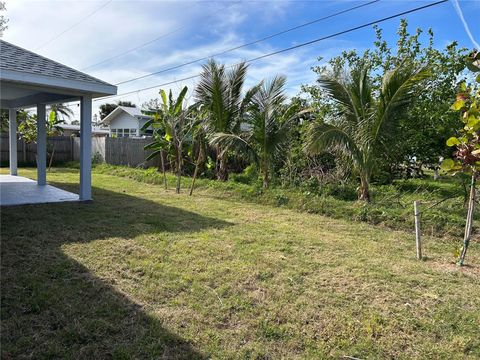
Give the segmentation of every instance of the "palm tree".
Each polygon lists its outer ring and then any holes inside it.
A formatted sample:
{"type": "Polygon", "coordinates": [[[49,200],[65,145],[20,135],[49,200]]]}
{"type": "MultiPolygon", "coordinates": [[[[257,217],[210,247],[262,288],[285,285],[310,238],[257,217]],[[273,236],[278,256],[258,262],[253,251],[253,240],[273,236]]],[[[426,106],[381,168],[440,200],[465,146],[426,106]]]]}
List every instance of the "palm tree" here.
{"type": "Polygon", "coordinates": [[[58,120],[66,118],[70,119],[74,114],[73,110],[69,107],[66,105],[62,103],[56,103],[58,104],[54,104],[50,105],[50,112],[55,114],[55,119],[59,119],[58,120]]]}
{"type": "Polygon", "coordinates": [[[160,90],[160,93],[162,101],[161,108],[156,112],[155,116],[144,125],[142,129],[146,129],[152,125],[154,132],[154,141],[150,144],[146,145],[144,149],[151,149],[155,151],[146,158],[148,160],[162,153],[166,146],[171,145],[174,153],[175,171],[177,177],[176,188],[176,192],[180,193],[181,176],[183,167],[183,148],[186,143],[191,140],[195,123],[194,114],[194,107],[184,107],[185,97],[188,89],[185,85],[175,101],[170,90],[168,98],[164,90],[160,90]]]}
{"type": "Polygon", "coordinates": [[[269,185],[270,179],[270,175],[274,158],[283,150],[283,146],[286,142],[289,128],[293,119],[307,111],[298,112],[298,107],[294,105],[287,108],[284,104],[286,97],[284,93],[285,77],[274,77],[270,82],[261,83],[252,98],[250,107],[246,114],[246,130],[240,134],[226,133],[222,132],[214,134],[211,141],[211,145],[219,145],[229,148],[235,148],[250,155],[257,164],[263,176],[263,184],[266,189],[269,185]]]}
{"type": "MultiPolygon", "coordinates": [[[[240,129],[240,124],[251,98],[256,91],[256,88],[251,89],[243,96],[242,92],[248,67],[245,63],[241,63],[227,71],[224,65],[217,64],[214,60],[210,60],[203,68],[200,81],[195,91],[196,100],[209,112],[209,119],[208,124],[210,133],[238,133],[240,129]]],[[[228,147],[224,147],[219,144],[216,148],[216,170],[217,178],[224,181],[228,179],[227,158],[228,147]]]]}
{"type": "Polygon", "coordinates": [[[306,150],[311,154],[317,154],[327,150],[340,151],[352,161],[353,167],[360,180],[359,192],[358,196],[359,200],[370,201],[369,187],[372,174],[378,162],[378,156],[380,152],[386,149],[397,133],[399,121],[404,115],[416,92],[418,84],[428,77],[430,73],[427,68],[415,68],[405,63],[398,67],[385,73],[379,89],[375,90],[370,77],[368,65],[362,65],[351,71],[350,77],[342,78],[326,75],[319,79],[320,85],[330,98],[339,107],[339,112],[332,123],[322,120],[312,124],[306,144],[306,150]]]}

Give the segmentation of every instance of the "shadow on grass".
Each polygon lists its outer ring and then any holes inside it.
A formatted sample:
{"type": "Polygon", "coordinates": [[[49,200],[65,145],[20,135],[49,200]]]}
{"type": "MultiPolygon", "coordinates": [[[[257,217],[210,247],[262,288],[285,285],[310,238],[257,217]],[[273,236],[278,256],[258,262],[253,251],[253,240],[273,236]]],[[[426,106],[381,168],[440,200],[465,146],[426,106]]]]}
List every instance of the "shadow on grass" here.
{"type": "MultiPolygon", "coordinates": [[[[2,359],[26,358],[141,359],[197,359],[207,357],[198,351],[188,342],[164,328],[159,320],[148,315],[141,307],[106,283],[91,274],[88,269],[64,254],[60,245],[73,242],[85,242],[114,237],[130,239],[145,233],[166,232],[193,232],[208,228],[220,228],[230,225],[225,222],[147,200],[101,189],[94,188],[95,201],[91,204],[63,203],[12,207],[1,209],[1,354],[2,359]]],[[[76,185],[61,185],[64,189],[73,190],[76,185]]]]}

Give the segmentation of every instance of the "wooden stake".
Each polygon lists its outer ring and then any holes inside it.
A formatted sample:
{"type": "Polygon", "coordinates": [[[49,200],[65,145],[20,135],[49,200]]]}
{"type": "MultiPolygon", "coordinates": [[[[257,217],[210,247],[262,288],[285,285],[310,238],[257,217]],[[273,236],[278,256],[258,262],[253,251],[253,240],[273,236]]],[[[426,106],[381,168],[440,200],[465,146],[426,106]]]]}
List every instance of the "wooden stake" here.
{"type": "Polygon", "coordinates": [[[466,254],[471,236],[473,223],[473,219],[475,203],[476,195],[475,183],[476,179],[476,174],[474,173],[471,179],[470,192],[467,217],[464,236],[464,240],[463,245],[458,263],[459,266],[463,266],[465,259],[466,254]]]}
{"type": "Polygon", "coordinates": [[[417,260],[421,260],[422,258],[422,249],[421,238],[420,217],[420,201],[414,201],[414,207],[415,225],[416,245],[417,260]]]}

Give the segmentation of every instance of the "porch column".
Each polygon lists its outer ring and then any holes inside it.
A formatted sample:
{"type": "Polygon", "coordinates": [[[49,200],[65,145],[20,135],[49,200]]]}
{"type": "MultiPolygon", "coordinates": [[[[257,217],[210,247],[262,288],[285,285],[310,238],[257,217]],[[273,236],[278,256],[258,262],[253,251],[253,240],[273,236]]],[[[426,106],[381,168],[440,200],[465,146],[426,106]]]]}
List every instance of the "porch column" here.
{"type": "Polygon", "coordinates": [[[91,192],[91,133],[92,111],[92,100],[91,96],[83,96],[80,101],[80,178],[80,192],[79,197],[81,201],[87,201],[92,199],[91,192]]]}
{"type": "Polygon", "coordinates": [[[17,176],[17,134],[16,109],[9,109],[9,161],[10,175],[17,176]]]}
{"type": "Polygon", "coordinates": [[[46,131],[46,104],[37,104],[37,185],[46,185],[46,168],[47,148],[46,144],[47,140],[46,131]]]}

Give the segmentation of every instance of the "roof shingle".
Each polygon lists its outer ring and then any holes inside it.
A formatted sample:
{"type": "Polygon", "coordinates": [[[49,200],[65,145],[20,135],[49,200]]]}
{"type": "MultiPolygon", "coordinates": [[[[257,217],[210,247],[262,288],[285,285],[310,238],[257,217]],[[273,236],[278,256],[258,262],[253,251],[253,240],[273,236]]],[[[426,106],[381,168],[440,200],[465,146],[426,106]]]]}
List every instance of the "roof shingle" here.
{"type": "Polygon", "coordinates": [[[0,70],[7,70],[41,75],[64,79],[80,81],[101,85],[111,85],[106,82],[54,61],[32,52],[2,40],[0,40],[0,70]]]}

